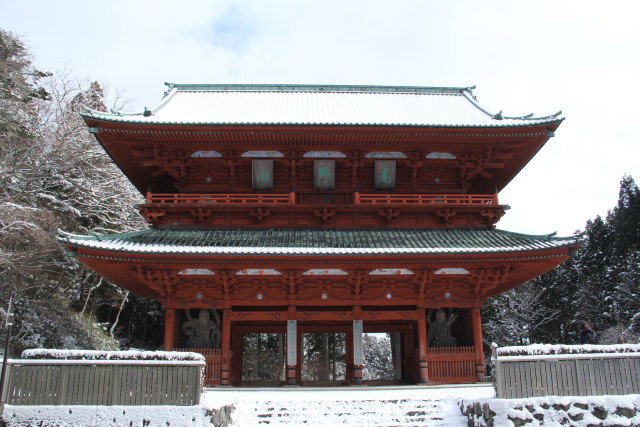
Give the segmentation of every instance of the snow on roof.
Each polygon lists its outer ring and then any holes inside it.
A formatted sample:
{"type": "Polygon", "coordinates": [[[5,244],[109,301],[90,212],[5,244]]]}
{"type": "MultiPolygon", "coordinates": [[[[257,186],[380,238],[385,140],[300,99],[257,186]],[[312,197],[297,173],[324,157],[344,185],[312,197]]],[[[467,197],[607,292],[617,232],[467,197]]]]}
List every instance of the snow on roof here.
{"type": "Polygon", "coordinates": [[[87,111],[83,117],[116,122],[156,124],[230,125],[349,125],[404,126],[471,127],[501,127],[526,126],[559,122],[558,114],[533,119],[532,115],[519,117],[503,117],[502,112],[492,114],[478,104],[470,88],[395,86],[248,85],[184,85],[167,83],[169,88],[162,102],[150,110],[136,113],[87,111]]]}
{"type": "Polygon", "coordinates": [[[224,229],[190,230],[149,229],[137,232],[99,236],[76,236],[60,233],[58,238],[61,243],[79,247],[134,253],[254,255],[330,255],[433,254],[499,253],[536,251],[573,246],[579,241],[576,237],[556,238],[549,236],[531,236],[498,230],[464,229],[360,229],[356,230],[294,229],[224,229]]]}

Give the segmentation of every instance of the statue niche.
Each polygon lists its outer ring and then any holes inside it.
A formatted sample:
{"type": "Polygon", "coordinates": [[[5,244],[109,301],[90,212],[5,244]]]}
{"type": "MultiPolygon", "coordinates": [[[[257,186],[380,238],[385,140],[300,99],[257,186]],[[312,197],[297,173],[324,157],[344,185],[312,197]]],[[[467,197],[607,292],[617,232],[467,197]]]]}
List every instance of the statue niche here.
{"type": "Polygon", "coordinates": [[[438,309],[435,314],[435,321],[432,320],[432,317],[434,309],[430,309],[427,316],[428,330],[428,334],[427,343],[429,347],[453,347],[457,345],[457,339],[451,335],[451,326],[457,317],[457,313],[453,313],[453,309],[448,309],[448,315],[444,309],[438,309]]]}
{"type": "Polygon", "coordinates": [[[189,347],[198,348],[220,348],[221,343],[220,318],[216,310],[200,309],[197,320],[191,316],[190,309],[186,309],[185,313],[188,320],[182,324],[182,331],[187,337],[186,343],[189,347]],[[210,316],[210,312],[213,312],[213,320],[210,316]]]}

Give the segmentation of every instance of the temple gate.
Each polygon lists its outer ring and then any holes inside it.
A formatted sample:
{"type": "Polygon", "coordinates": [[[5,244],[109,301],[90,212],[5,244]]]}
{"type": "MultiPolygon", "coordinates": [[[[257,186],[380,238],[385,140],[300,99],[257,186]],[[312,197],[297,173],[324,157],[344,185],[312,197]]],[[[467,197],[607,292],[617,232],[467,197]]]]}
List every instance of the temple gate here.
{"type": "Polygon", "coordinates": [[[563,120],[557,115],[535,118],[490,114],[478,104],[470,88],[254,85],[171,85],[158,107],[138,113],[86,111],[83,117],[97,139],[147,200],[139,208],[151,228],[131,233],[96,236],[60,235],[59,239],[72,256],[120,286],[161,302],[165,313],[165,350],[186,349],[203,353],[207,360],[207,384],[362,384],[365,380],[364,334],[387,334],[393,361],[393,375],[376,383],[471,382],[484,379],[484,359],[480,310],[486,299],[523,283],[565,261],[580,244],[574,237],[532,236],[499,230],[494,227],[509,207],[498,201],[498,194],[550,138],[563,120]]]}

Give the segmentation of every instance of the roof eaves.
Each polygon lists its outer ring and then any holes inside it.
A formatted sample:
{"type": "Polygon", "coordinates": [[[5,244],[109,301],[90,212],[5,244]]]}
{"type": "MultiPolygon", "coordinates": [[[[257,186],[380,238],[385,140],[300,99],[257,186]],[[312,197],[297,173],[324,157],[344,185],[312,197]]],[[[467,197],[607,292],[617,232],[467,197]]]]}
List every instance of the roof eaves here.
{"type": "MultiPolygon", "coordinates": [[[[280,126],[321,127],[325,126],[344,127],[389,127],[426,128],[467,128],[471,129],[476,128],[480,129],[503,128],[525,128],[533,126],[546,125],[560,123],[565,119],[554,119],[547,121],[533,121],[530,123],[510,123],[506,122],[491,124],[462,124],[458,123],[448,124],[437,123],[427,124],[385,123],[335,123],[331,122],[321,123],[297,122],[190,122],[168,121],[140,120],[123,119],[123,116],[104,113],[97,115],[89,114],[79,114],[86,120],[88,119],[106,122],[139,125],[170,126],[280,126]]],[[[142,116],[140,113],[136,113],[131,116],[142,116]]]]}

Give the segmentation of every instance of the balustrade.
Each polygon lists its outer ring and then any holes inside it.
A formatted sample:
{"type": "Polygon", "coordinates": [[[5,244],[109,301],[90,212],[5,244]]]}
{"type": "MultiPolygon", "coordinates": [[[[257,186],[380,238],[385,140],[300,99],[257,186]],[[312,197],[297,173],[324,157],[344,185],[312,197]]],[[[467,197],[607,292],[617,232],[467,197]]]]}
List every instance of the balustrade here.
{"type": "Polygon", "coordinates": [[[152,204],[170,206],[185,204],[207,205],[211,204],[216,205],[284,205],[307,204],[345,204],[352,203],[356,205],[438,205],[475,206],[498,205],[497,194],[488,195],[454,194],[361,194],[357,192],[351,197],[350,193],[327,192],[299,193],[293,193],[267,194],[263,193],[257,194],[158,194],[147,193],[146,204],[152,204]]]}

